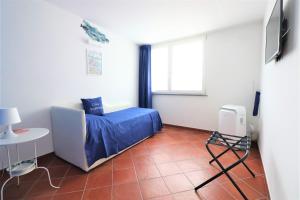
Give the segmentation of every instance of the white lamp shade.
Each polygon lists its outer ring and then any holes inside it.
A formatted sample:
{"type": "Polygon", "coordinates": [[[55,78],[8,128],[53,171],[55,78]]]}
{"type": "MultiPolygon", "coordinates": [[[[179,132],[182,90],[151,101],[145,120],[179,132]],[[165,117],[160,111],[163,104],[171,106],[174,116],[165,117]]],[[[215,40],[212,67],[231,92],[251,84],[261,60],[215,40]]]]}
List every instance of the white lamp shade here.
{"type": "Polygon", "coordinates": [[[21,121],[17,108],[0,108],[0,125],[6,125],[13,124],[21,122],[21,121]]]}

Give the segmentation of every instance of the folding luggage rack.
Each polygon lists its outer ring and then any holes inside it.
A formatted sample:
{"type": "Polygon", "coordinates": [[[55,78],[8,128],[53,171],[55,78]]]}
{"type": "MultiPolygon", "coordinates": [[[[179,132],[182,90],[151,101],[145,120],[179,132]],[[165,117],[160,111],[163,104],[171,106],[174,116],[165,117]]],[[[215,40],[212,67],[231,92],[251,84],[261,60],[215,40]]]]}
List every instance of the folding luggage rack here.
{"type": "Polygon", "coordinates": [[[213,159],[209,161],[210,164],[214,162],[215,161],[221,169],[221,171],[195,188],[195,191],[209,183],[223,174],[225,174],[242,196],[244,199],[248,199],[245,194],[244,194],[240,188],[229,174],[228,171],[232,169],[241,163],[243,164],[253,177],[255,177],[255,175],[251,170],[246,164],[244,161],[245,161],[248,156],[250,152],[251,144],[251,137],[249,136],[245,136],[243,137],[230,135],[226,134],[222,134],[216,131],[215,130],[206,143],[206,147],[213,159]],[[226,153],[229,151],[232,151],[238,159],[237,161],[226,167],[224,167],[220,161],[218,159],[226,153]],[[225,150],[221,153],[217,155],[214,154],[209,147],[211,145],[215,145],[222,146],[226,147],[226,150],[225,150]],[[243,156],[241,156],[236,152],[238,151],[243,152],[243,156]]]}

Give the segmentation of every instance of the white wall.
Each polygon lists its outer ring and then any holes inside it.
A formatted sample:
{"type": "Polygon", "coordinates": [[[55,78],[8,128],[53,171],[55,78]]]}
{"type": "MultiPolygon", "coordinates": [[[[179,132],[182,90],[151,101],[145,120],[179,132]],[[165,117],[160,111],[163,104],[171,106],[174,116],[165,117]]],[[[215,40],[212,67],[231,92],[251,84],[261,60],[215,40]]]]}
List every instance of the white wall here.
{"type": "MultiPolygon", "coordinates": [[[[137,106],[138,66],[138,46],[132,42],[101,28],[110,40],[110,43],[103,49],[103,75],[98,77],[86,75],[86,59],[85,59],[87,43],[86,42],[86,35],[80,26],[82,19],[47,2],[38,0],[28,0],[24,1],[14,0],[4,0],[2,9],[3,15],[2,56],[3,60],[2,79],[2,105],[7,106],[14,106],[18,107],[22,120],[18,127],[43,127],[51,129],[50,112],[50,106],[63,102],[79,102],[81,97],[93,97],[102,96],[105,102],[112,104],[126,103],[132,106],[137,106]]],[[[40,155],[48,153],[53,151],[51,135],[39,141],[38,152],[40,155]]],[[[24,158],[31,154],[29,145],[25,145],[24,158]]]]}
{"type": "MultiPolygon", "coordinates": [[[[267,65],[263,64],[261,70],[262,79],[261,84],[262,95],[261,102],[261,127],[259,145],[270,193],[272,199],[277,200],[287,199],[288,200],[296,200],[300,199],[299,192],[299,146],[299,97],[300,63],[299,38],[300,34],[299,5],[299,0],[285,0],[284,12],[288,19],[291,30],[288,36],[288,42],[282,59],[278,62],[272,62],[267,65]]],[[[264,24],[265,27],[275,1],[272,0],[267,11],[264,24]]],[[[265,42],[265,32],[263,38],[265,42]]]]}
{"type": "Polygon", "coordinates": [[[153,99],[154,108],[159,110],[164,123],[210,130],[216,130],[218,121],[218,111],[221,106],[225,104],[237,104],[247,106],[248,121],[253,122],[252,114],[255,91],[258,87],[259,83],[259,73],[261,62],[262,28],[262,22],[257,22],[208,33],[205,48],[206,85],[207,96],[179,96],[155,95],[153,99]]]}
{"type": "Polygon", "coordinates": [[[0,15],[0,104],[1,106],[2,98],[2,70],[1,72],[2,68],[2,12],[3,14],[2,9],[2,0],[0,0],[0,12],[1,10],[0,15]]]}

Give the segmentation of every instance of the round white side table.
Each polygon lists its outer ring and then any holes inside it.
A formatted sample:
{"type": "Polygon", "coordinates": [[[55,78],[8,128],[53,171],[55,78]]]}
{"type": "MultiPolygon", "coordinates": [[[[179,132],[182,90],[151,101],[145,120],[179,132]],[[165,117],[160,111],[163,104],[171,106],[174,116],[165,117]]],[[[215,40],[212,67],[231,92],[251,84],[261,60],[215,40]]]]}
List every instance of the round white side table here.
{"type": "Polygon", "coordinates": [[[7,152],[8,164],[9,165],[7,169],[6,169],[9,174],[9,178],[4,182],[1,188],[1,200],[3,200],[3,193],[4,187],[12,178],[17,177],[18,177],[18,186],[19,184],[19,176],[21,176],[27,174],[36,169],[44,169],[47,173],[50,186],[54,188],[60,188],[58,187],[53,185],[51,180],[49,171],[46,167],[42,167],[38,166],[37,159],[37,148],[36,141],[41,138],[49,134],[49,130],[44,128],[29,128],[27,129],[21,129],[19,135],[18,133],[18,137],[15,137],[7,139],[0,139],[0,147],[5,147],[7,152]],[[26,143],[27,142],[33,142],[34,144],[34,158],[30,160],[26,160],[20,161],[19,154],[19,149],[18,145],[22,143],[26,143]],[[9,146],[11,146],[12,145],[16,145],[17,155],[18,160],[16,163],[12,163],[11,159],[9,146]]]}

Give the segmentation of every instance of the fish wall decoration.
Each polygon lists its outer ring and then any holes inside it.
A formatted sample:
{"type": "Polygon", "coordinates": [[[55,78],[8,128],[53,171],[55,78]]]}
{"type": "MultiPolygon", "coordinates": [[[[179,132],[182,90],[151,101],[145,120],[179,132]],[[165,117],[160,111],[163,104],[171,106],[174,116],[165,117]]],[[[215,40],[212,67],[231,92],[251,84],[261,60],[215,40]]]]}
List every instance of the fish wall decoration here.
{"type": "Polygon", "coordinates": [[[88,21],[84,20],[83,20],[82,24],[79,26],[82,27],[88,36],[93,40],[97,42],[104,43],[109,43],[109,41],[107,37],[103,33],[99,32],[97,28],[92,26],[88,21]]]}

